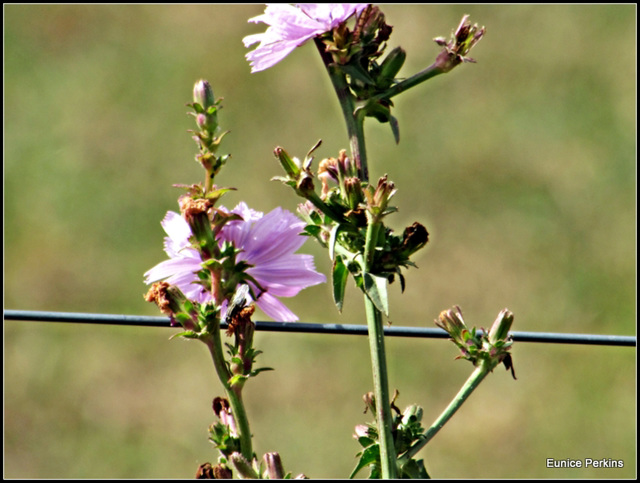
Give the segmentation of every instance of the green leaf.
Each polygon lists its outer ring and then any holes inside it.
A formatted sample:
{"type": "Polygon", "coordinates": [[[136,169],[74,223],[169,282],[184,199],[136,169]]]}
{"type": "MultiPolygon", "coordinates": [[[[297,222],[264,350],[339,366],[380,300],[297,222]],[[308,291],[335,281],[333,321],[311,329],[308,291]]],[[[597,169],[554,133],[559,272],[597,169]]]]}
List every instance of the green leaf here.
{"type": "Polygon", "coordinates": [[[367,72],[360,66],[356,64],[347,64],[341,66],[342,71],[350,76],[354,79],[361,82],[366,85],[374,86],[375,82],[367,72]]]}
{"type": "Polygon", "coordinates": [[[200,335],[193,331],[189,330],[188,331],[184,331],[173,335],[170,338],[170,340],[177,337],[180,337],[192,339],[198,339],[200,335]]]}
{"type": "Polygon", "coordinates": [[[333,295],[334,301],[340,313],[342,309],[348,275],[349,271],[343,262],[341,257],[337,257],[334,263],[332,273],[333,295]]]}
{"type": "Polygon", "coordinates": [[[354,469],[348,479],[353,479],[358,472],[362,469],[370,465],[380,465],[380,452],[379,445],[377,443],[368,447],[362,451],[360,459],[355,469],[354,469]]]}
{"type": "Polygon", "coordinates": [[[273,368],[269,367],[262,367],[264,368],[259,368],[254,370],[250,372],[249,377],[254,377],[258,374],[264,371],[270,371],[274,370],[273,368]]]}
{"type": "Polygon", "coordinates": [[[368,273],[364,273],[363,278],[364,285],[363,286],[365,292],[369,298],[374,304],[379,311],[383,313],[388,317],[389,313],[387,290],[387,279],[384,277],[375,276],[368,273]]]}
{"type": "Polygon", "coordinates": [[[319,236],[321,232],[321,227],[313,225],[307,225],[304,230],[302,234],[308,236],[319,237],[319,236]]]}
{"type": "Polygon", "coordinates": [[[427,472],[422,459],[417,461],[411,458],[402,468],[402,478],[417,479],[431,479],[427,472]]]}
{"type": "Polygon", "coordinates": [[[340,224],[335,224],[331,230],[330,234],[329,247],[328,245],[330,259],[333,260],[334,258],[334,253],[337,236],[341,226],[340,224]]]}
{"type": "Polygon", "coordinates": [[[396,144],[399,144],[400,139],[399,126],[397,118],[396,118],[392,115],[390,115],[390,117],[389,121],[396,144]]]}
{"type": "Polygon", "coordinates": [[[247,380],[249,376],[244,375],[240,374],[236,374],[238,375],[235,375],[229,379],[228,383],[231,387],[241,382],[243,382],[247,380]]]}

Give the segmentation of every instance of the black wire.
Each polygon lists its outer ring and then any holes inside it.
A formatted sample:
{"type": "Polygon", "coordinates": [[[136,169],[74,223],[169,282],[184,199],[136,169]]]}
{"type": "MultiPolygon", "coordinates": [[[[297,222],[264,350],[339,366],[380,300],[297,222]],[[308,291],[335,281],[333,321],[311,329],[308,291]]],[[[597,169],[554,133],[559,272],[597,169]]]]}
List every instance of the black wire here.
{"type": "MultiPolygon", "coordinates": [[[[152,327],[171,327],[169,317],[119,315],[36,311],[4,310],[4,320],[101,324],[152,327]]],[[[511,331],[514,341],[525,342],[619,346],[636,347],[636,336],[549,333],[541,332],[527,332],[511,331]]],[[[275,322],[257,321],[255,330],[278,332],[332,334],[357,335],[367,335],[367,326],[351,324],[333,324],[293,322],[275,322]]],[[[388,326],[383,329],[386,336],[436,338],[447,339],[448,335],[444,330],[436,328],[400,327],[388,326]]],[[[224,321],[220,327],[226,328],[224,321]]]]}

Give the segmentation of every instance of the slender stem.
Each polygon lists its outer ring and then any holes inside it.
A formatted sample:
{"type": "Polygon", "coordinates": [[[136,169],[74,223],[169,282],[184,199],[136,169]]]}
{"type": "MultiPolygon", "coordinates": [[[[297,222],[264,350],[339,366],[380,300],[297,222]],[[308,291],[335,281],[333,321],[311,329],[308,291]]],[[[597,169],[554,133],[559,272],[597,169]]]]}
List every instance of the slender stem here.
{"type": "Polygon", "coordinates": [[[227,366],[223,356],[223,352],[220,334],[219,320],[216,317],[216,322],[207,336],[202,338],[203,341],[208,347],[212,357],[215,369],[228,397],[232,412],[238,428],[242,455],[249,461],[253,460],[253,455],[251,435],[248,418],[244,406],[241,395],[242,386],[233,387],[229,382],[232,376],[227,366]]]}
{"type": "Polygon", "coordinates": [[[458,393],[447,407],[424,434],[411,447],[400,459],[400,465],[410,459],[428,443],[448,421],[462,405],[487,375],[490,371],[490,365],[485,362],[478,366],[467,380],[458,393]]]}
{"type": "Polygon", "coordinates": [[[356,106],[355,99],[348,86],[345,75],[334,62],[330,54],[326,52],[324,45],[320,39],[316,37],[315,42],[325,65],[341,106],[347,129],[347,132],[350,144],[352,159],[356,167],[360,180],[364,182],[368,181],[368,170],[363,126],[364,122],[364,118],[356,112],[356,106]]]}
{"type": "Polygon", "coordinates": [[[447,72],[435,63],[422,71],[392,86],[385,92],[376,96],[371,97],[371,101],[376,101],[384,99],[389,99],[415,86],[440,74],[446,73],[447,72]]]}
{"type": "MultiPolygon", "coordinates": [[[[365,293],[364,298],[366,311],[376,406],[376,415],[379,437],[382,477],[386,479],[393,479],[397,477],[396,453],[392,433],[392,418],[391,413],[383,327],[381,314],[369,297],[365,293]]],[[[345,121],[351,149],[351,157],[356,167],[358,176],[363,183],[368,181],[368,171],[364,132],[364,116],[356,111],[356,101],[348,86],[345,75],[333,61],[331,55],[327,53],[321,40],[316,37],[315,42],[326,67],[340,103],[345,121]]],[[[380,227],[379,220],[370,219],[367,229],[367,235],[365,251],[363,255],[365,273],[370,270],[377,239],[377,234],[380,227]]]]}
{"type": "Polygon", "coordinates": [[[397,468],[395,447],[391,430],[392,422],[386,365],[386,356],[382,323],[382,317],[380,312],[365,293],[364,298],[369,335],[369,340],[374,386],[376,414],[379,438],[382,478],[387,479],[397,478],[397,468]]]}

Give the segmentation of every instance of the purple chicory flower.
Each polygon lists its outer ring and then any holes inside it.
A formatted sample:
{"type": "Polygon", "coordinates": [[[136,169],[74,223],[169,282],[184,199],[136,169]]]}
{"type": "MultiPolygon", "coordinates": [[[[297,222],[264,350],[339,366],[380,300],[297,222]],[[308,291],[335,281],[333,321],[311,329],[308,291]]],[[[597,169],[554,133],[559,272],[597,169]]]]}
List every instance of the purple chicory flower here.
{"type": "Polygon", "coordinates": [[[297,47],[314,37],[329,31],[336,27],[353,15],[362,11],[369,4],[269,4],[262,15],[251,18],[249,22],[262,22],[270,26],[264,33],[248,35],[243,40],[245,47],[260,42],[256,49],[246,54],[246,58],[250,62],[252,74],[271,67],[283,59],[297,47]]]}
{"type": "MultiPolygon", "coordinates": [[[[325,275],[316,272],[312,256],[294,253],[306,242],[306,237],[299,235],[306,224],[289,211],[277,208],[266,215],[248,208],[242,201],[230,212],[240,215],[243,219],[228,222],[217,235],[218,242],[230,242],[242,251],[236,257],[237,262],[243,261],[251,266],[245,270],[261,287],[247,281],[257,296],[256,305],[273,320],[294,321],[299,319],[276,297],[293,297],[303,289],[326,281],[325,275]]],[[[149,270],[145,275],[147,284],[163,279],[179,287],[188,299],[201,303],[210,302],[213,296],[198,283],[197,273],[202,269],[202,259],[199,252],[190,245],[191,229],[185,220],[177,213],[169,211],[161,223],[168,235],[165,239],[164,248],[169,258],[149,270]]]]}

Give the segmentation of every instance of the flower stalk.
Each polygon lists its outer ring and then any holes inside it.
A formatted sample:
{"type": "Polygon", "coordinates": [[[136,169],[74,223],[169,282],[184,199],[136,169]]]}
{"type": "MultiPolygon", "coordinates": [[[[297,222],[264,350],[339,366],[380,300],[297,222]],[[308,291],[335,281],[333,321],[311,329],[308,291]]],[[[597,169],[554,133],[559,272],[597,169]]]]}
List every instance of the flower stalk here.
{"type": "Polygon", "coordinates": [[[389,394],[389,390],[385,347],[381,313],[366,293],[364,299],[368,329],[368,335],[374,385],[374,390],[376,405],[376,418],[379,436],[380,455],[382,478],[387,479],[393,479],[397,478],[396,454],[392,432],[392,418],[389,394]]]}
{"type": "Polygon", "coordinates": [[[490,372],[490,364],[484,362],[477,367],[447,407],[419,439],[399,458],[398,465],[402,466],[420,451],[442,428],[451,418],[490,372]]]}
{"type": "Polygon", "coordinates": [[[305,234],[316,237],[328,250],[333,264],[333,297],[340,311],[349,272],[364,295],[374,387],[370,406],[377,420],[365,433],[358,434],[358,439],[365,449],[353,475],[366,465],[372,468],[371,478],[428,477],[424,463],[413,459],[413,455],[429,441],[452,416],[487,374],[500,362],[513,370],[509,349],[511,342],[507,335],[513,317],[507,310],[501,313],[487,338],[465,328],[459,309],[442,312],[439,325],[448,330],[466,358],[476,364],[476,370],[446,410],[425,434],[419,423],[423,413],[420,408],[409,408],[405,418],[390,397],[386,361],[382,314],[388,315],[387,285],[399,275],[402,291],[405,283],[400,267],[415,266],[408,258],[428,242],[428,231],[417,222],[405,229],[401,238],[383,223],[383,218],[397,209],[387,204],[395,192],[394,184],[383,175],[376,186],[370,183],[364,132],[364,118],[371,117],[390,125],[395,141],[399,142],[398,120],[391,114],[393,97],[440,74],[447,73],[463,62],[475,62],[466,55],[484,35],[485,29],[469,23],[466,14],[448,42],[442,38],[433,39],[442,49],[431,66],[405,80],[395,79],[406,59],[406,52],[397,46],[381,60],[392,30],[379,8],[368,4],[301,4],[268,6],[264,14],[249,20],[269,24],[266,32],[245,37],[245,47],[259,42],[258,48],[246,55],[254,72],[271,67],[299,46],[312,39],[322,59],[339,102],[345,123],[351,152],[348,159],[342,150],[338,160],[329,157],[320,163],[318,175],[322,180],[322,194],[315,194],[310,154],[302,162],[290,157],[279,147],[275,152],[288,176],[276,178],[293,188],[306,202],[298,208],[307,223],[305,234]],[[355,27],[350,31],[346,23],[355,13],[355,27]],[[392,408],[400,415],[394,418],[392,408]]]}
{"type": "Polygon", "coordinates": [[[314,41],[324,63],[340,104],[345,122],[350,145],[351,155],[356,167],[358,177],[364,182],[368,181],[368,171],[364,132],[364,118],[363,111],[356,111],[356,100],[351,92],[344,73],[333,61],[332,57],[326,50],[325,45],[319,37],[315,37],[314,41]]]}
{"type": "MultiPolygon", "coordinates": [[[[396,455],[392,432],[392,421],[383,327],[381,312],[365,292],[364,297],[368,331],[376,407],[376,419],[378,428],[382,477],[386,479],[393,479],[397,477],[396,455]]],[[[333,61],[331,55],[327,54],[324,43],[318,38],[314,40],[328,72],[344,116],[351,150],[351,158],[355,164],[360,181],[364,183],[368,182],[368,171],[364,131],[364,116],[361,111],[356,111],[356,101],[348,86],[344,72],[333,61]]],[[[364,272],[369,273],[371,269],[377,240],[381,224],[377,217],[371,217],[368,224],[364,254],[364,272]]]]}
{"type": "Polygon", "coordinates": [[[232,375],[223,356],[220,326],[218,317],[215,317],[212,330],[202,335],[200,338],[206,345],[210,352],[216,372],[224,388],[230,404],[233,416],[237,425],[239,436],[242,456],[248,461],[253,460],[253,454],[251,434],[249,422],[242,398],[242,383],[231,384],[232,375]]]}

